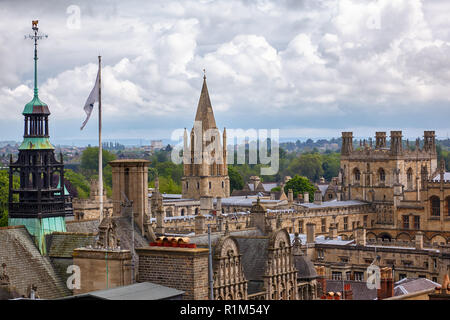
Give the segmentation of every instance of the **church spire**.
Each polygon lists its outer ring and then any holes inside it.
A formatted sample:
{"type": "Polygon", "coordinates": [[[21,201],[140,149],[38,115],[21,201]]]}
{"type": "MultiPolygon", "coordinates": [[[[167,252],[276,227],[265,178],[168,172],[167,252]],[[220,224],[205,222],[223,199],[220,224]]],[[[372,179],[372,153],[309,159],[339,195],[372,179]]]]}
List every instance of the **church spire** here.
{"type": "Polygon", "coordinates": [[[213,111],[210,99],[206,82],[206,73],[203,69],[204,73],[203,80],[203,84],[199,101],[196,114],[195,121],[202,121],[202,129],[205,130],[215,128],[217,128],[213,111]]]}

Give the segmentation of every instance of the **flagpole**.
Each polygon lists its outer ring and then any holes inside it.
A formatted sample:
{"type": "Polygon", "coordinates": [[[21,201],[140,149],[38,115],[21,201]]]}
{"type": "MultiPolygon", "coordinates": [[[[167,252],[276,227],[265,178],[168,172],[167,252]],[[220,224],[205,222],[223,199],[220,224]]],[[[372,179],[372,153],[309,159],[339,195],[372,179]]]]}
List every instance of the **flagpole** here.
{"type": "Polygon", "coordinates": [[[98,56],[99,64],[99,84],[98,88],[99,90],[99,109],[98,107],[99,113],[99,153],[98,157],[99,161],[98,160],[99,166],[99,197],[100,201],[99,205],[100,209],[100,223],[103,219],[103,180],[102,159],[102,144],[101,133],[102,127],[101,106],[101,56],[98,56]]]}

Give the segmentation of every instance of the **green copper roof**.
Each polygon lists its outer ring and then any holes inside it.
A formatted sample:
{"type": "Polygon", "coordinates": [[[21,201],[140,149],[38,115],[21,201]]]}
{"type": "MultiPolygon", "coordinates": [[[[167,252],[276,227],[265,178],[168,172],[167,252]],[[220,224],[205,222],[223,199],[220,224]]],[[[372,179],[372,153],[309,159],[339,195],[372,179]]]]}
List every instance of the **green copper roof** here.
{"type": "Polygon", "coordinates": [[[48,138],[44,137],[25,137],[22,143],[19,147],[19,150],[43,150],[54,149],[48,138]]]}
{"type": "MultiPolygon", "coordinates": [[[[65,196],[69,196],[70,194],[66,188],[66,186],[64,186],[64,194],[65,196]]],[[[59,189],[61,184],[60,182],[62,181],[59,181],[57,187],[57,189],[59,189]]],[[[60,194],[59,192],[55,192],[55,195],[60,195],[60,194]]]]}
{"type": "Polygon", "coordinates": [[[48,106],[38,98],[37,92],[35,92],[35,94],[32,100],[28,103],[26,105],[23,112],[23,115],[36,114],[45,114],[49,115],[50,114],[48,106]]]}
{"type": "Polygon", "coordinates": [[[54,232],[66,232],[66,226],[64,217],[51,217],[42,219],[36,218],[8,218],[8,226],[13,226],[24,225],[28,231],[34,238],[34,240],[42,255],[46,255],[46,248],[45,235],[50,234],[54,232]]]}

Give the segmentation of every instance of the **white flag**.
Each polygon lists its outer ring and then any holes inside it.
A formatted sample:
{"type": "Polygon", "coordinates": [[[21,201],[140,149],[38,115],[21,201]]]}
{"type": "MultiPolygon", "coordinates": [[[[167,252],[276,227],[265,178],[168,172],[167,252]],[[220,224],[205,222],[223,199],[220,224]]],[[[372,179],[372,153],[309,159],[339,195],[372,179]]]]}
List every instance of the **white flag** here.
{"type": "Polygon", "coordinates": [[[99,69],[97,76],[95,84],[86,102],[84,108],[85,113],[86,111],[87,116],[80,129],[81,130],[83,129],[89,119],[92,112],[94,103],[99,101],[99,79],[100,71],[99,69]]]}

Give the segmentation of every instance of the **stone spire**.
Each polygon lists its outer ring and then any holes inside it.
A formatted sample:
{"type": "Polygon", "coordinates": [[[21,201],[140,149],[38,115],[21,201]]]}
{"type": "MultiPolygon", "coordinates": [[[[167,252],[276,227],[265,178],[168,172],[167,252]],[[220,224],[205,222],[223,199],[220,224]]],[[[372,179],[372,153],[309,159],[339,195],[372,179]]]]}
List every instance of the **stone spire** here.
{"type": "Polygon", "coordinates": [[[214,128],[215,129],[217,128],[213,111],[210,99],[206,82],[206,75],[202,78],[204,79],[200,97],[198,105],[196,114],[195,121],[202,121],[202,127],[203,131],[214,128]]]}

